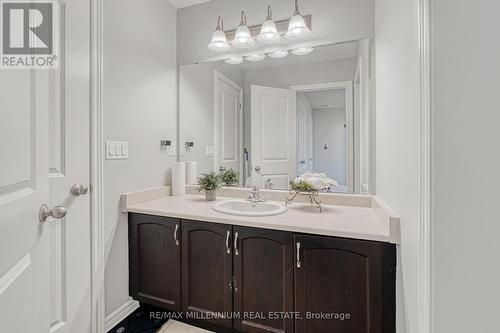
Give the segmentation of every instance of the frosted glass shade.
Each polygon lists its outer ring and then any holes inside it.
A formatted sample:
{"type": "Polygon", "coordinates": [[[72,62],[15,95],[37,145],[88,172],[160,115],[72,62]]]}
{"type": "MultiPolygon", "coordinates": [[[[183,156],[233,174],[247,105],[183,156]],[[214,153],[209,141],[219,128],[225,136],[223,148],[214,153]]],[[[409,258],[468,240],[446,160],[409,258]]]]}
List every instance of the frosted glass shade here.
{"type": "Polygon", "coordinates": [[[230,46],[227,40],[227,38],[223,30],[215,30],[212,35],[212,38],[208,46],[210,50],[222,52],[220,51],[226,51],[230,49],[230,46]]]}
{"type": "Polygon", "coordinates": [[[288,55],[288,51],[284,50],[279,50],[272,52],[267,55],[270,57],[276,59],[278,59],[286,57],[288,55]]]}
{"type": "Polygon", "coordinates": [[[235,65],[243,63],[244,59],[240,57],[235,57],[231,58],[224,61],[229,64],[235,65]]]}
{"type": "Polygon", "coordinates": [[[252,62],[256,62],[264,60],[266,57],[266,55],[264,54],[253,54],[251,55],[246,57],[245,59],[248,61],[252,62]]]}
{"type": "Polygon", "coordinates": [[[249,28],[245,25],[240,25],[237,29],[236,31],[234,40],[232,41],[232,45],[237,48],[247,48],[252,47],[255,43],[255,41],[251,35],[249,28]]]}
{"type": "Polygon", "coordinates": [[[302,47],[295,49],[291,51],[292,53],[292,54],[300,56],[307,55],[311,53],[314,49],[311,47],[302,47]]]}
{"type": "Polygon", "coordinates": [[[287,31],[285,35],[285,38],[291,40],[295,40],[305,38],[309,36],[311,32],[312,31],[308,28],[306,24],[303,16],[299,14],[294,14],[296,15],[293,15],[289,22],[289,26],[287,31]]]}
{"type": "Polygon", "coordinates": [[[262,43],[270,44],[279,42],[281,40],[281,36],[279,35],[277,31],[277,27],[275,23],[272,19],[267,19],[263,24],[261,28],[261,30],[258,36],[257,35],[257,40],[262,43]]]}

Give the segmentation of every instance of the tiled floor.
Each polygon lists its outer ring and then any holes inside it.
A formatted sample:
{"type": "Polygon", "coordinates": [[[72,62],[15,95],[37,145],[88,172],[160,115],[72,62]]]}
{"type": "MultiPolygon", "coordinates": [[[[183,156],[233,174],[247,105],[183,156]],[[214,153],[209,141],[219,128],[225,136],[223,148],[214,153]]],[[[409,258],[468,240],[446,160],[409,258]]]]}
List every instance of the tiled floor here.
{"type": "Polygon", "coordinates": [[[164,325],[158,333],[213,333],[213,332],[202,329],[185,324],[177,321],[171,320],[164,324],[164,325]]]}
{"type": "Polygon", "coordinates": [[[163,313],[163,310],[153,307],[143,305],[131,314],[107,333],[215,333],[213,332],[195,327],[173,320],[165,321],[167,320],[154,319],[150,318],[150,313],[159,311],[163,313]]]}
{"type": "Polygon", "coordinates": [[[165,324],[166,320],[155,319],[151,319],[149,315],[151,311],[158,311],[157,308],[145,306],[142,306],[136,310],[107,333],[155,333],[165,324]]]}

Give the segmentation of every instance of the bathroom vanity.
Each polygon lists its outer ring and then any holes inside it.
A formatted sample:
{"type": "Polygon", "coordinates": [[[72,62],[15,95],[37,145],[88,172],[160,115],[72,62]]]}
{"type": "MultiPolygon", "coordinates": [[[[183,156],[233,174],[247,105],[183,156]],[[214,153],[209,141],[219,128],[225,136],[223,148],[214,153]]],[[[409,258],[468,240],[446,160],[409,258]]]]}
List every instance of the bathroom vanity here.
{"type": "MultiPolygon", "coordinates": [[[[150,194],[141,200],[134,194],[123,200],[129,216],[130,292],[132,297],[140,302],[157,306],[167,311],[182,312],[186,322],[218,332],[283,332],[290,333],[355,332],[388,333],[395,332],[395,309],[396,239],[394,218],[381,214],[382,208],[375,203],[364,207],[344,205],[326,205],[323,214],[310,209],[309,205],[293,204],[284,215],[264,217],[250,217],[232,216],[217,212],[200,195],[187,195],[183,197],[162,197],[154,199],[150,194]]],[[[358,200],[361,205],[367,201],[358,200]]]]}

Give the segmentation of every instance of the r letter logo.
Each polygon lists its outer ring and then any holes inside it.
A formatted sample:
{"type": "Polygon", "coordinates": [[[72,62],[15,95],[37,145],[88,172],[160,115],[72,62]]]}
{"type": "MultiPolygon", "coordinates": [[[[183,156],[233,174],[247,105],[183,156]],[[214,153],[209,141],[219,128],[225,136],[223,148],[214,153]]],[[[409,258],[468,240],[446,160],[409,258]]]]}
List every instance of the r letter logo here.
{"type": "Polygon", "coordinates": [[[58,3],[52,0],[46,1],[23,2],[12,0],[0,0],[1,5],[2,33],[1,68],[26,69],[38,68],[39,69],[51,69],[57,67],[57,25],[58,3]]]}

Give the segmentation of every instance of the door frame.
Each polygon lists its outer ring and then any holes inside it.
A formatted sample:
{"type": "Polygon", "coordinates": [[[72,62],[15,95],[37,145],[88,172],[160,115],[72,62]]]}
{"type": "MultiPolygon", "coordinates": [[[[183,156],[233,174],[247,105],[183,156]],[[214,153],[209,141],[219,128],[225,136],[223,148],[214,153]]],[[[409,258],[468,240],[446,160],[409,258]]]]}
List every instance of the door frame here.
{"type": "Polygon", "coordinates": [[[218,84],[218,80],[222,81],[230,86],[235,89],[239,91],[240,104],[238,113],[239,119],[239,145],[240,183],[244,180],[243,178],[243,88],[238,84],[217,70],[214,70],[214,75],[213,106],[213,115],[214,127],[213,138],[214,142],[213,147],[213,164],[214,172],[219,172],[219,163],[218,158],[219,158],[218,135],[218,119],[219,121],[218,113],[218,109],[219,105],[218,100],[219,91],[218,84]]]}
{"type": "Polygon", "coordinates": [[[90,199],[91,219],[90,223],[91,231],[91,275],[90,279],[91,287],[91,333],[105,333],[105,292],[104,287],[105,265],[103,209],[103,156],[104,152],[103,115],[102,85],[103,79],[103,0],[91,0],[90,25],[91,29],[90,48],[90,89],[91,93],[90,98],[91,105],[90,114],[90,173],[90,199]]]}
{"type": "Polygon", "coordinates": [[[330,90],[334,90],[345,89],[346,99],[346,118],[347,140],[347,173],[346,177],[347,181],[347,187],[348,193],[354,193],[354,140],[354,130],[353,126],[354,118],[353,114],[354,110],[353,103],[353,80],[347,80],[345,81],[341,81],[301,85],[294,85],[289,87],[296,95],[300,92],[306,92],[330,90]]]}
{"type": "Polygon", "coordinates": [[[434,171],[434,163],[433,154],[434,138],[432,122],[433,117],[432,100],[432,61],[431,52],[432,46],[431,33],[432,29],[431,22],[431,0],[417,0],[417,22],[419,61],[420,137],[420,199],[420,215],[419,228],[420,232],[418,262],[418,281],[417,332],[436,332],[434,318],[434,280],[435,262],[433,246],[434,224],[435,219],[434,210],[434,189],[433,185],[434,171]]]}

